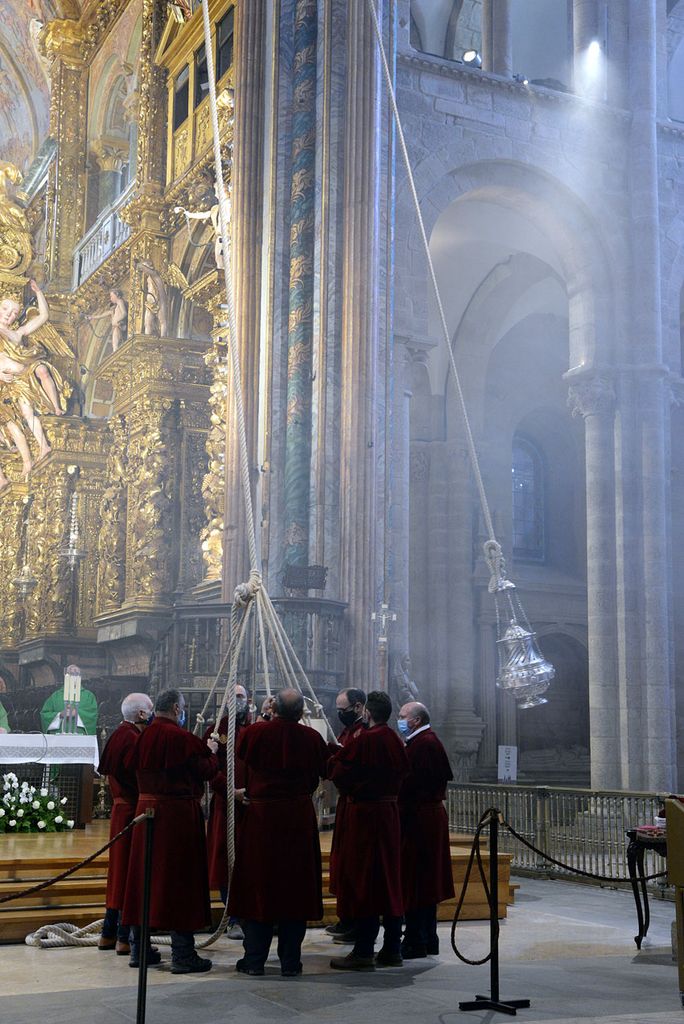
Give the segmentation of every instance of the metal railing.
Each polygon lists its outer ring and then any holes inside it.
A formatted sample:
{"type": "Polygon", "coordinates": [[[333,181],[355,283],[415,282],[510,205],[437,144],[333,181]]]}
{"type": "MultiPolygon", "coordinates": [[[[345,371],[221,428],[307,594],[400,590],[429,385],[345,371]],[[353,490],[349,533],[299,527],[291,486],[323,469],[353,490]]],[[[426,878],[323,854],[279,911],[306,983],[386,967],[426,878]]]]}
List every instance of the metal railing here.
{"type": "MultiPolygon", "coordinates": [[[[567,865],[600,875],[628,877],[626,830],[652,823],[662,802],[658,795],[652,793],[561,788],[515,785],[466,784],[452,783],[446,796],[451,830],[473,835],[482,812],[495,806],[516,831],[540,850],[567,865]]],[[[570,871],[553,865],[520,843],[504,827],[500,834],[500,850],[512,854],[511,866],[515,870],[550,876],[583,879],[570,871]]],[[[650,874],[664,870],[665,860],[648,850],[644,860],[645,873],[650,874]]]]}
{"type": "Polygon", "coordinates": [[[74,252],[73,273],[73,287],[76,288],[84,281],[130,236],[131,227],[119,217],[120,209],[129,201],[135,185],[133,181],[117,200],[100,214],[98,218],[78,244],[74,252]]]}

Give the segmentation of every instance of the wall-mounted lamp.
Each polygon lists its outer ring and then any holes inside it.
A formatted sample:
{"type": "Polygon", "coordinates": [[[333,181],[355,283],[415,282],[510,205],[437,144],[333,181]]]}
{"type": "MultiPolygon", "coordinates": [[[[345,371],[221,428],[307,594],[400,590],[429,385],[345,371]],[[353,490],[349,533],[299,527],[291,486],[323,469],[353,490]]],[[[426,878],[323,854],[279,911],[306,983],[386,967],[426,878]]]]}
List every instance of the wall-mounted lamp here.
{"type": "Polygon", "coordinates": [[[474,49],[468,49],[463,54],[463,63],[470,67],[477,68],[482,68],[482,58],[479,52],[474,49]]]}

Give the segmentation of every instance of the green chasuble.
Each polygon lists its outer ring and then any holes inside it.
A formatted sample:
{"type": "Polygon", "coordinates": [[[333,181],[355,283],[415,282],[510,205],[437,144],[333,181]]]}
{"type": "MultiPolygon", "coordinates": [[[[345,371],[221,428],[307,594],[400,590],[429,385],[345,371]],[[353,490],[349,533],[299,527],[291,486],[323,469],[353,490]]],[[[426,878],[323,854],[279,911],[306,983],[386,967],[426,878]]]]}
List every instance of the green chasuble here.
{"type": "Polygon", "coordinates": [[[8,721],[8,716],[6,710],[0,702],[0,729],[4,729],[7,733],[11,732],[8,721]]]}
{"type": "MultiPolygon", "coordinates": [[[[94,694],[86,689],[82,689],[78,710],[80,720],[77,732],[82,734],[95,735],[96,731],[98,713],[97,700],[94,694]]],[[[45,702],[41,710],[41,722],[43,733],[49,733],[61,732],[61,719],[57,717],[64,708],[63,689],[55,691],[45,702]]]]}

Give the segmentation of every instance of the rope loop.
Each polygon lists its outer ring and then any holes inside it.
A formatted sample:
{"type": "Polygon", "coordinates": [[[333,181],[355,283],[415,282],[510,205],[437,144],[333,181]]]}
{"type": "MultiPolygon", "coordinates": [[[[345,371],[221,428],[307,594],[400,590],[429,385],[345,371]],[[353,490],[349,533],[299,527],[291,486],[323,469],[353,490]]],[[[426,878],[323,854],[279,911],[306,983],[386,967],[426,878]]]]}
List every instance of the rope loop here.
{"type": "Polygon", "coordinates": [[[487,590],[492,594],[501,592],[505,590],[516,589],[514,584],[506,578],[506,563],[501,546],[496,539],[490,538],[483,545],[484,556],[491,575],[487,590]]]}

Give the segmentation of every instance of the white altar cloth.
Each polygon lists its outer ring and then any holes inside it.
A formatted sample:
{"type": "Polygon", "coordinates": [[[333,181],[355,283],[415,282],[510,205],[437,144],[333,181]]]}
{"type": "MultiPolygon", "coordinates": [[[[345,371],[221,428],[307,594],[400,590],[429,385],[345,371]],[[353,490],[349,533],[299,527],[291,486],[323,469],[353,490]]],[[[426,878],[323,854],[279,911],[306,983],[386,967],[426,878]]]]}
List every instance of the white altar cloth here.
{"type": "Polygon", "coordinates": [[[64,734],[12,733],[14,734],[0,734],[0,765],[6,766],[16,764],[41,763],[46,765],[91,764],[96,768],[99,762],[99,750],[96,736],[77,734],[72,735],[64,734]]]}

